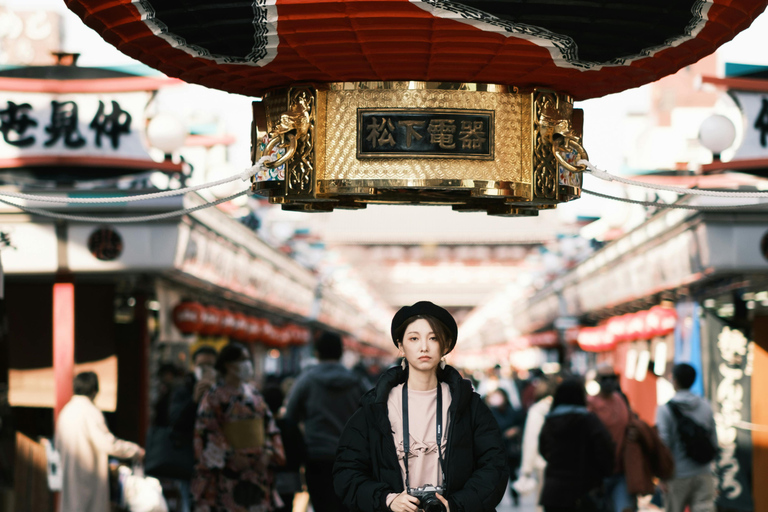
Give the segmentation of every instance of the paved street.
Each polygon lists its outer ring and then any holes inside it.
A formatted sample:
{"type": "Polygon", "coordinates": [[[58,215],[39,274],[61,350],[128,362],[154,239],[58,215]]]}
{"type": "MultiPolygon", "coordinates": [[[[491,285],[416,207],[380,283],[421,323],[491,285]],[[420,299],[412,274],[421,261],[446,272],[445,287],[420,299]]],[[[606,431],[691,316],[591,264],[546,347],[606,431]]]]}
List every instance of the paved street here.
{"type": "Polygon", "coordinates": [[[513,506],[511,495],[508,490],[501,502],[497,508],[497,512],[535,512],[536,508],[536,500],[533,493],[526,495],[520,497],[520,502],[517,507],[513,506]]]}

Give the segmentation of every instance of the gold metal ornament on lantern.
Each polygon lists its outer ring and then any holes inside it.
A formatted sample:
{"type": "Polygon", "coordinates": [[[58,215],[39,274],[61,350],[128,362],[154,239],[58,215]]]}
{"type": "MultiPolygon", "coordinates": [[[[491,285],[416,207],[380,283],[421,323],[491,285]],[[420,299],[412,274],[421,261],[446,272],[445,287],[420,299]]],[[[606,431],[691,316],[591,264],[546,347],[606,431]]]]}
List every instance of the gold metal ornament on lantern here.
{"type": "Polygon", "coordinates": [[[580,196],[581,170],[574,164],[587,156],[581,144],[582,111],[573,109],[573,100],[566,95],[540,90],[522,92],[503,85],[413,82],[331,83],[324,87],[297,87],[268,92],[262,102],[254,102],[253,160],[269,154],[274,161],[265,163],[269,170],[254,176],[252,190],[286,209],[305,211],[330,211],[336,208],[363,208],[368,204],[416,204],[451,205],[456,211],[484,211],[496,215],[531,215],[580,196]]]}

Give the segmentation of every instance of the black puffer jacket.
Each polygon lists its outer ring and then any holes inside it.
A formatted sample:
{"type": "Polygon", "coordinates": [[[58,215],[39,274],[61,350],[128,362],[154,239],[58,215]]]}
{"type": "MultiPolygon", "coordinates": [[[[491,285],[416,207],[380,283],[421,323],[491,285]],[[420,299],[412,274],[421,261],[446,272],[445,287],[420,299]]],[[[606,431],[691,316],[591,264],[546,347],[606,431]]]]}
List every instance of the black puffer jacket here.
{"type": "Polygon", "coordinates": [[[613,469],[615,449],[610,434],[595,414],[587,411],[586,407],[562,405],[552,410],[547,417],[540,434],[539,447],[540,452],[547,462],[543,487],[540,498],[540,505],[547,507],[562,507],[580,510],[579,505],[590,491],[600,486],[604,478],[610,475],[613,469]]]}
{"type": "MultiPolygon", "coordinates": [[[[487,407],[473,390],[469,381],[463,379],[455,369],[447,365],[444,370],[438,370],[438,379],[449,384],[452,400],[448,413],[450,418],[445,458],[446,496],[452,512],[492,512],[504,496],[508,474],[502,437],[495,420],[487,407]]],[[[363,396],[360,408],[348,422],[340,439],[333,473],[335,490],[348,508],[354,512],[383,512],[387,510],[386,498],[389,493],[400,493],[405,489],[388,415],[387,400],[391,389],[405,381],[406,373],[398,366],[384,372],[375,387],[363,396]]]]}

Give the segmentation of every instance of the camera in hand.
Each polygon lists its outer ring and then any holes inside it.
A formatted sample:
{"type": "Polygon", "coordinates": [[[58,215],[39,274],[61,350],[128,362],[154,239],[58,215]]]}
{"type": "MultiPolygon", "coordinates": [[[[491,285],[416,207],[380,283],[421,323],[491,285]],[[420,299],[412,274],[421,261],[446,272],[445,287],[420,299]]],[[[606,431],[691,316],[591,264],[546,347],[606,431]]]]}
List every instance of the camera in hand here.
{"type": "Polygon", "coordinates": [[[421,487],[408,489],[408,494],[419,499],[420,503],[419,508],[427,512],[447,512],[443,503],[434,495],[439,494],[444,497],[443,487],[438,486],[426,485],[421,487]]]}

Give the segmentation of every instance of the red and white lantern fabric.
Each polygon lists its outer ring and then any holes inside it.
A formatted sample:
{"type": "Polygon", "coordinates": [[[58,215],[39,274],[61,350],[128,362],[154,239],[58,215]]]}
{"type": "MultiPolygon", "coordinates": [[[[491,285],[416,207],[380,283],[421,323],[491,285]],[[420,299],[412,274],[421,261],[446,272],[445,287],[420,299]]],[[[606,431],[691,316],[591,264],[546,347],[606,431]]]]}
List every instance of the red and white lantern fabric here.
{"type": "Polygon", "coordinates": [[[204,327],[204,319],[205,307],[198,302],[192,301],[183,301],[174,308],[172,314],[173,323],[183,334],[192,334],[197,333],[204,327]]]}
{"type": "Polygon", "coordinates": [[[221,330],[221,322],[222,312],[220,309],[213,306],[207,306],[203,314],[203,326],[199,332],[202,335],[212,336],[220,334],[221,330]]]}
{"type": "Polygon", "coordinates": [[[609,351],[614,349],[617,342],[614,336],[605,325],[593,327],[583,327],[579,332],[577,343],[584,351],[597,352],[609,351]]]}
{"type": "Polygon", "coordinates": [[[230,336],[234,332],[236,324],[236,320],[235,315],[232,311],[225,309],[221,310],[221,324],[219,334],[222,336],[230,336]]]}
{"type": "Polygon", "coordinates": [[[535,87],[557,90],[579,100],[610,94],[655,81],[703,58],[746,28],[765,8],[768,0],[680,0],[673,2],[652,2],[632,0],[611,3],[558,0],[476,2],[468,0],[277,0],[262,2],[236,2],[224,8],[218,1],[178,0],[171,2],[156,0],[64,0],[68,7],[107,41],[127,55],[169,75],[190,83],[250,96],[261,96],[262,92],[303,82],[378,81],[415,81],[497,83],[528,89],[535,87]]]}
{"type": "Polygon", "coordinates": [[[235,324],[234,329],[231,336],[236,339],[245,341],[248,337],[248,331],[249,327],[248,316],[239,312],[234,313],[235,324]]]}

